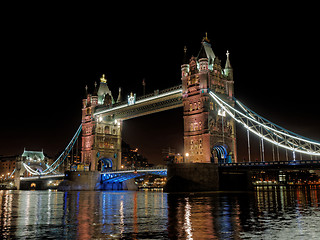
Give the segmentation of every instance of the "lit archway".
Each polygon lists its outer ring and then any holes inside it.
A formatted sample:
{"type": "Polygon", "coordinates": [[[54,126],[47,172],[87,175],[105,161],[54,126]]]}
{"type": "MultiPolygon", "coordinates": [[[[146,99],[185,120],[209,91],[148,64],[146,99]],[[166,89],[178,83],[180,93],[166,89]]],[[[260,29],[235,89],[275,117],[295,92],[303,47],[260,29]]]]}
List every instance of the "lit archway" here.
{"type": "Polygon", "coordinates": [[[102,171],[111,170],[113,165],[112,160],[108,158],[101,158],[100,160],[99,158],[98,165],[98,171],[102,171]]]}
{"type": "Polygon", "coordinates": [[[228,154],[228,152],[226,146],[221,145],[217,145],[213,147],[212,151],[212,155],[213,157],[212,162],[214,162],[215,157],[218,161],[218,163],[227,163],[231,162],[231,158],[228,154]]]}

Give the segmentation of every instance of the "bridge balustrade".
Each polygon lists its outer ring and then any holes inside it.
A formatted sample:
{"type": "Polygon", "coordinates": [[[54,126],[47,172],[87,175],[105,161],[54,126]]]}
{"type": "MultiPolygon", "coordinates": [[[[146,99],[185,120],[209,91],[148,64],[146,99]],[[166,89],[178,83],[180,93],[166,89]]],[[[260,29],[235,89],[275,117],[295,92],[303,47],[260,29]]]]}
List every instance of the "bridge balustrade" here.
{"type": "Polygon", "coordinates": [[[263,162],[248,162],[230,163],[219,163],[219,167],[237,167],[241,166],[241,167],[260,166],[266,166],[285,165],[302,165],[311,164],[320,165],[320,160],[292,160],[290,161],[281,161],[263,162]]]}

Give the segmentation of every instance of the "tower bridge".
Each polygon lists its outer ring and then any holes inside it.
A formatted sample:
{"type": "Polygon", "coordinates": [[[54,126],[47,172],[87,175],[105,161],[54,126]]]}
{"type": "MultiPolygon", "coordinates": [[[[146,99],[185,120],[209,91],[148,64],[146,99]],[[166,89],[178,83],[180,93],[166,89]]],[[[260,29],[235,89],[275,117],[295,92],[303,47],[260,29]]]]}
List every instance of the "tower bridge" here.
{"type": "MultiPolygon", "coordinates": [[[[81,164],[88,173],[69,172],[69,179],[74,185],[76,189],[81,189],[77,183],[85,184],[88,179],[92,182],[91,189],[97,189],[97,185],[116,181],[120,182],[135,176],[138,172],[128,172],[120,171],[121,161],[121,145],[122,121],[158,112],[181,107],[183,108],[184,131],[184,146],[185,156],[182,163],[168,165],[167,170],[159,171],[160,174],[168,174],[167,191],[177,191],[182,186],[190,186],[187,191],[206,190],[219,190],[219,174],[241,170],[274,168],[283,169],[293,166],[292,160],[297,168],[304,167],[318,167],[320,152],[320,142],[298,135],[271,122],[251,110],[234,97],[234,81],[233,70],[229,58],[230,54],[227,50],[225,63],[223,67],[219,58],[215,55],[208,38],[206,37],[202,40],[199,54],[188,59],[186,49],[181,69],[181,85],[163,90],[157,90],[150,94],[138,97],[134,93],[130,93],[124,102],[120,90],[116,101],[109,87],[105,75],[101,76],[99,87],[96,83],[93,94],[86,93],[86,97],[82,102],[82,123],[75,135],[61,156],[41,174],[53,174],[55,169],[65,160],[65,156],[69,153],[81,133],[81,164]],[[247,133],[248,163],[238,162],[237,153],[237,145],[236,126],[244,128],[247,133]],[[280,161],[279,157],[276,164],[275,159],[269,164],[265,157],[265,145],[266,141],[277,149],[279,155],[279,148],[286,150],[287,162],[280,161]],[[250,135],[258,136],[260,148],[260,156],[259,163],[251,161],[251,142],[250,135]],[[301,154],[311,162],[298,162],[295,154],[301,154]],[[106,169],[109,173],[100,173],[106,169]]],[[[39,173],[27,168],[33,175],[39,173]]]]}

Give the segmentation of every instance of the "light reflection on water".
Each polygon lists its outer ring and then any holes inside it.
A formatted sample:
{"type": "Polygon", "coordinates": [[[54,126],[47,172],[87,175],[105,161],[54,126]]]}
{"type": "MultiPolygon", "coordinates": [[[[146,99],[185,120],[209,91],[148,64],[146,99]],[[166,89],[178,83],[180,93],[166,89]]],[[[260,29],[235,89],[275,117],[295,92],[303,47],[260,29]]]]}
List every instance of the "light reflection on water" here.
{"type": "Polygon", "coordinates": [[[283,188],[266,190],[260,188],[253,192],[232,193],[222,192],[183,194],[168,194],[156,191],[136,192],[132,191],[86,191],[80,192],[74,191],[68,192],[46,191],[0,191],[0,220],[1,238],[8,239],[42,239],[46,238],[59,239],[309,239],[320,239],[320,190],[305,188],[290,190],[283,188]]]}

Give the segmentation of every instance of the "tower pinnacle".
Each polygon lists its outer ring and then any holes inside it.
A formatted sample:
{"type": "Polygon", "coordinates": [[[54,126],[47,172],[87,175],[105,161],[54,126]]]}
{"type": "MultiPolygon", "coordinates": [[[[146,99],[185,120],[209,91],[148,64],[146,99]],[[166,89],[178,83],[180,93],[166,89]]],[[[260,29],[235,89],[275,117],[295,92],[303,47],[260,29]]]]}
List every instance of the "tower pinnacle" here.
{"type": "Polygon", "coordinates": [[[104,73],[100,79],[100,82],[104,83],[108,82],[107,81],[105,77],[105,75],[104,73]]]}
{"type": "Polygon", "coordinates": [[[230,54],[228,50],[227,50],[226,54],[227,58],[225,66],[225,69],[232,69],[230,62],[229,56],[230,54]]]}
{"type": "Polygon", "coordinates": [[[209,43],[210,41],[208,38],[207,33],[206,31],[205,36],[205,38],[204,36],[202,41],[205,42],[209,43]]]}

